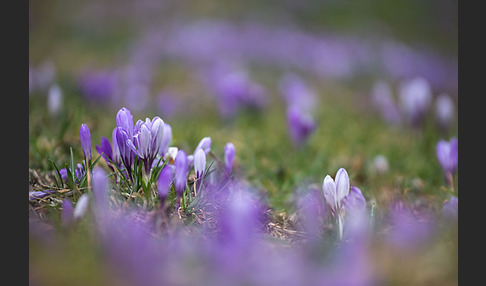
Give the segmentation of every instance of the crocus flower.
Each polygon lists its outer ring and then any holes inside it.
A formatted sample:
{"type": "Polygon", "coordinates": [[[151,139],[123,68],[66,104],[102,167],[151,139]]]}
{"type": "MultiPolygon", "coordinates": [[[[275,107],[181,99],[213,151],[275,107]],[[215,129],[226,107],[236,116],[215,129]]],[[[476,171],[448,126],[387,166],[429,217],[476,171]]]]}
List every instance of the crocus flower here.
{"type": "Polygon", "coordinates": [[[290,107],[287,111],[287,122],[289,133],[293,143],[298,147],[300,147],[316,129],[316,125],[312,117],[308,113],[304,113],[298,108],[294,107],[290,107]]]}
{"type": "Polygon", "coordinates": [[[340,240],[343,238],[343,220],[345,213],[349,213],[351,217],[363,215],[366,206],[366,202],[362,194],[361,190],[355,187],[350,187],[349,178],[348,174],[344,168],[340,168],[337,173],[334,180],[328,175],[324,178],[323,185],[324,197],[330,209],[332,214],[337,220],[340,240]]]}
{"type": "Polygon", "coordinates": [[[179,197],[181,197],[186,187],[187,178],[188,172],[188,164],[187,157],[186,153],[182,150],[179,150],[176,157],[174,162],[175,168],[175,180],[174,184],[176,192],[179,197]]]}
{"type": "Polygon", "coordinates": [[[83,151],[85,159],[86,160],[90,161],[92,157],[91,152],[91,137],[89,129],[86,124],[82,124],[80,128],[80,138],[81,144],[83,151]]]}
{"type": "Polygon", "coordinates": [[[54,116],[55,116],[60,113],[59,112],[61,108],[62,104],[62,93],[60,88],[56,83],[49,88],[48,95],[48,99],[47,104],[49,112],[54,116]]]}
{"type": "Polygon", "coordinates": [[[78,219],[84,216],[87,211],[88,207],[89,197],[87,194],[83,194],[78,200],[74,209],[73,214],[74,219],[78,219]]]}
{"type": "Polygon", "coordinates": [[[121,127],[117,127],[116,134],[116,140],[121,159],[121,160],[127,171],[130,178],[132,175],[132,167],[134,163],[135,158],[135,154],[132,149],[128,146],[127,142],[129,141],[129,136],[127,132],[121,127]]]}
{"type": "Polygon", "coordinates": [[[133,121],[133,117],[131,113],[127,108],[123,107],[118,112],[116,116],[116,126],[119,127],[123,128],[129,137],[130,140],[133,135],[133,131],[134,127],[133,121]]]}
{"type": "Polygon", "coordinates": [[[127,140],[127,146],[144,162],[145,170],[146,174],[149,174],[152,165],[154,160],[158,154],[162,141],[164,133],[164,124],[163,120],[158,117],[154,117],[153,121],[148,118],[144,121],[138,120],[134,128],[134,134],[132,138],[127,140]]]}
{"type": "Polygon", "coordinates": [[[170,144],[172,140],[172,129],[170,125],[166,123],[164,124],[162,140],[160,144],[160,149],[159,147],[158,153],[160,156],[164,156],[167,152],[169,148],[170,144]]]}
{"type": "Polygon", "coordinates": [[[440,94],[437,98],[435,102],[435,109],[437,122],[440,128],[444,131],[448,129],[454,116],[454,104],[450,96],[446,94],[440,94]]]}
{"type": "Polygon", "coordinates": [[[316,105],[316,92],[307,85],[302,79],[302,78],[295,74],[286,74],[279,82],[278,86],[279,86],[280,93],[284,98],[288,106],[297,106],[300,110],[304,110],[307,112],[311,112],[316,105]]]}
{"type": "Polygon", "coordinates": [[[111,144],[109,140],[104,136],[103,136],[101,140],[100,145],[96,145],[95,148],[97,152],[101,155],[110,168],[114,171],[114,169],[111,165],[112,163],[110,162],[114,162],[113,156],[113,152],[111,144]]]}
{"type": "Polygon", "coordinates": [[[409,81],[404,82],[400,87],[400,97],[402,106],[405,113],[413,126],[418,127],[426,114],[428,108],[432,100],[432,93],[430,85],[426,79],[421,77],[413,79],[409,81]]]}
{"type": "Polygon", "coordinates": [[[457,138],[452,138],[449,142],[442,140],[439,141],[436,146],[436,155],[441,166],[443,170],[445,179],[449,186],[452,186],[453,177],[457,168],[458,160],[458,142],[457,138]]]}
{"type": "Polygon", "coordinates": [[[455,196],[451,196],[451,197],[448,201],[444,202],[442,209],[442,213],[443,217],[449,220],[457,220],[458,216],[458,198],[455,196]]]}
{"type": "Polygon", "coordinates": [[[198,148],[194,156],[194,167],[196,175],[197,179],[201,178],[205,170],[206,160],[206,156],[204,151],[201,147],[199,150],[198,148]]]}
{"type": "Polygon", "coordinates": [[[201,148],[205,153],[206,155],[210,152],[211,148],[211,144],[212,142],[210,137],[204,137],[198,144],[196,148],[195,149],[194,154],[195,154],[197,150],[201,148]]]}
{"type": "Polygon", "coordinates": [[[224,160],[225,170],[227,174],[230,174],[232,171],[235,153],[235,149],[233,143],[230,142],[226,144],[224,150],[224,160]]]}
{"type": "Polygon", "coordinates": [[[173,179],[173,172],[172,168],[168,165],[165,165],[160,172],[159,177],[157,181],[157,184],[158,194],[162,204],[163,204],[168,195],[173,179]]]}
{"type": "Polygon", "coordinates": [[[352,186],[351,185],[349,194],[345,197],[343,198],[342,202],[342,206],[344,207],[346,214],[346,216],[350,215],[353,216],[362,216],[365,214],[366,208],[366,201],[360,189],[354,186],[352,186]]]}

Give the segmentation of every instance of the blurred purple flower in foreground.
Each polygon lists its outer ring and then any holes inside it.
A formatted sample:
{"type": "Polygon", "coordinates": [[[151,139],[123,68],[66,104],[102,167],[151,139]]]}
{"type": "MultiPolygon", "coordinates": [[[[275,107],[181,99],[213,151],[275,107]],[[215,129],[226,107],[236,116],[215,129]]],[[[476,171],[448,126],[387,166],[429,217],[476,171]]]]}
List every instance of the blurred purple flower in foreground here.
{"type": "Polygon", "coordinates": [[[458,159],[458,142],[457,138],[452,138],[449,142],[442,140],[439,141],[436,146],[436,155],[439,162],[443,170],[445,180],[449,187],[453,187],[453,177],[457,169],[458,159]]]}
{"type": "Polygon", "coordinates": [[[387,235],[387,240],[390,245],[399,250],[407,251],[412,250],[424,245],[429,242],[436,229],[435,220],[430,212],[423,210],[416,210],[406,205],[402,202],[397,202],[391,205],[389,217],[392,228],[387,235]]]}

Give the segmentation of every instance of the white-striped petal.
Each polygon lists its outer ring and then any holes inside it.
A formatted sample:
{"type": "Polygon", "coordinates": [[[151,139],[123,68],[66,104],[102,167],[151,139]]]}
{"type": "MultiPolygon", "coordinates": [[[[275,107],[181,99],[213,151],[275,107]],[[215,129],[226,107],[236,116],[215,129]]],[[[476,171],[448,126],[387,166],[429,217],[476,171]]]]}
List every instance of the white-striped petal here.
{"type": "Polygon", "coordinates": [[[327,203],[331,208],[334,213],[337,209],[336,189],[336,185],[333,179],[328,175],[324,178],[323,185],[323,191],[324,197],[327,203]]]}
{"type": "Polygon", "coordinates": [[[336,186],[336,198],[339,206],[343,198],[347,196],[349,193],[350,189],[349,178],[348,174],[344,168],[340,168],[336,174],[335,180],[336,186]]]}

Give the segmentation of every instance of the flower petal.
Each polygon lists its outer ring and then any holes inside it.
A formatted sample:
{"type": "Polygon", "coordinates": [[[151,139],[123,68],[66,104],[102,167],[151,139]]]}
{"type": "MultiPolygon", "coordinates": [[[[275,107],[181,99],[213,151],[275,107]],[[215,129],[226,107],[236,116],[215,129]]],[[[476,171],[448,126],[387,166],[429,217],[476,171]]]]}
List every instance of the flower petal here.
{"type": "Polygon", "coordinates": [[[350,190],[349,178],[348,174],[344,168],[340,168],[336,174],[335,180],[336,186],[336,197],[338,204],[338,206],[344,197],[345,197],[349,194],[350,190]]]}
{"type": "Polygon", "coordinates": [[[337,209],[336,189],[336,185],[333,179],[328,175],[324,178],[323,185],[323,189],[324,197],[327,203],[331,208],[331,209],[334,213],[337,209]]]}

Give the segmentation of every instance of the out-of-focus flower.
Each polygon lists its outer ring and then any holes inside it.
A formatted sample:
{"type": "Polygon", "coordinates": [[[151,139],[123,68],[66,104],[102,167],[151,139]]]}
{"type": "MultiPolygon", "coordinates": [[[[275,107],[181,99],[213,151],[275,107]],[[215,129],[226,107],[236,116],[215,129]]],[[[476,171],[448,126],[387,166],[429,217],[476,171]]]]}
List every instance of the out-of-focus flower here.
{"type": "Polygon", "coordinates": [[[452,180],[457,168],[458,160],[458,142],[457,138],[452,138],[449,142],[442,140],[439,141],[436,146],[436,155],[439,162],[443,170],[445,179],[448,185],[452,187],[452,180]]]}
{"type": "Polygon", "coordinates": [[[85,215],[88,209],[89,196],[87,194],[83,194],[78,200],[74,209],[73,214],[74,219],[79,219],[85,215]]]}
{"type": "Polygon", "coordinates": [[[399,89],[399,93],[402,106],[403,110],[408,118],[411,124],[416,127],[420,126],[430,106],[432,99],[432,91],[430,85],[426,79],[421,77],[418,77],[411,80],[406,81],[402,83],[399,89]]]}
{"type": "Polygon", "coordinates": [[[378,155],[376,156],[375,156],[372,162],[372,167],[375,172],[379,174],[384,174],[388,172],[389,167],[387,158],[383,155],[378,155]]]}
{"type": "Polygon", "coordinates": [[[451,196],[451,197],[448,201],[444,202],[442,209],[442,214],[445,219],[452,220],[457,220],[458,216],[458,198],[455,196],[451,196]]]}
{"type": "Polygon", "coordinates": [[[85,160],[89,161],[92,157],[91,150],[91,137],[89,129],[86,124],[82,124],[80,128],[80,138],[81,144],[83,151],[85,160]]]}
{"type": "Polygon", "coordinates": [[[194,156],[194,168],[196,175],[197,179],[201,178],[205,170],[206,160],[206,156],[204,151],[202,148],[198,148],[194,156]]]}
{"type": "Polygon", "coordinates": [[[224,150],[224,160],[225,170],[227,174],[230,174],[232,171],[235,153],[235,149],[233,143],[230,142],[226,144],[224,150]]]}
{"type": "Polygon", "coordinates": [[[435,111],[437,122],[440,128],[445,131],[446,130],[450,127],[452,120],[454,116],[455,109],[454,108],[454,104],[450,96],[446,94],[443,93],[438,96],[435,102],[435,111]]]}
{"type": "MultiPolygon", "coordinates": [[[[79,183],[86,173],[85,167],[81,164],[79,162],[76,166],[76,168],[74,171],[76,183],[79,183]]],[[[69,181],[67,169],[65,168],[63,168],[59,170],[61,177],[64,182],[68,182],[69,181]]]]}
{"type": "Polygon", "coordinates": [[[431,214],[422,210],[415,210],[403,204],[403,202],[398,202],[391,205],[389,218],[392,229],[387,233],[387,242],[397,249],[406,251],[415,249],[420,246],[428,242],[435,230],[435,222],[431,214]]]}
{"type": "Polygon", "coordinates": [[[89,70],[91,71],[86,71],[81,74],[78,81],[78,85],[81,90],[82,94],[90,101],[94,103],[99,103],[103,104],[107,103],[112,100],[116,92],[117,87],[118,83],[118,78],[116,74],[108,71],[99,71],[89,70]]]}
{"type": "Polygon", "coordinates": [[[63,227],[67,227],[68,226],[72,223],[74,216],[74,210],[71,202],[69,198],[65,198],[62,203],[62,206],[61,219],[63,227]]]}
{"type": "Polygon", "coordinates": [[[393,93],[391,88],[387,82],[380,80],[374,84],[372,91],[372,99],[373,103],[380,113],[384,120],[390,124],[398,124],[402,121],[400,111],[395,102],[393,98],[393,93]]]}
{"type": "Polygon", "coordinates": [[[62,105],[62,100],[63,100],[62,96],[62,92],[58,84],[52,84],[48,91],[47,105],[49,113],[54,116],[58,115],[61,109],[62,105]]]}
{"type": "Polygon", "coordinates": [[[307,112],[312,112],[316,104],[316,92],[307,85],[298,75],[294,74],[287,74],[279,81],[278,85],[280,93],[284,98],[286,102],[287,106],[295,106],[301,110],[307,112]]]}
{"type": "Polygon", "coordinates": [[[287,124],[289,132],[291,138],[293,143],[298,147],[302,146],[308,139],[311,134],[316,130],[316,125],[313,119],[310,114],[304,113],[298,108],[294,107],[290,107],[287,111],[287,124]]]}
{"type": "Polygon", "coordinates": [[[164,203],[166,198],[167,198],[173,179],[173,171],[172,169],[169,165],[165,165],[160,172],[159,177],[157,181],[157,186],[158,194],[162,204],[164,203]]]}
{"type": "Polygon", "coordinates": [[[176,192],[179,197],[181,197],[186,187],[187,178],[188,172],[188,164],[187,157],[186,153],[182,150],[179,150],[175,159],[174,166],[175,164],[175,179],[174,184],[176,192]]]}

